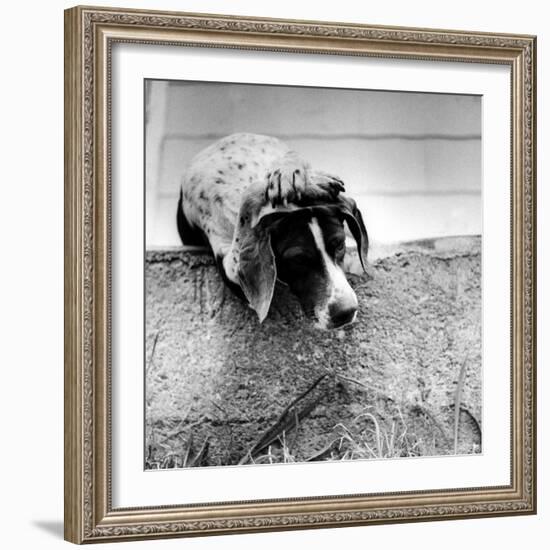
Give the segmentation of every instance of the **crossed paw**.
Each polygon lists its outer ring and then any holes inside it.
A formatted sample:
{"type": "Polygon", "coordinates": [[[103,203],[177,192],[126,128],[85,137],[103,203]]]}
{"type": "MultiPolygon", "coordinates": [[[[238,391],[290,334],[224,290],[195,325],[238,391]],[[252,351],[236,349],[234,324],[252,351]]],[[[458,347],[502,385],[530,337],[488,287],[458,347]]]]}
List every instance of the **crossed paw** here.
{"type": "Polygon", "coordinates": [[[323,172],[311,171],[308,165],[297,155],[291,152],[285,155],[267,175],[267,181],[265,197],[267,203],[271,203],[273,207],[280,204],[285,206],[289,203],[300,203],[302,198],[311,200],[332,202],[336,199],[339,193],[344,191],[344,184],[339,178],[323,172]]]}

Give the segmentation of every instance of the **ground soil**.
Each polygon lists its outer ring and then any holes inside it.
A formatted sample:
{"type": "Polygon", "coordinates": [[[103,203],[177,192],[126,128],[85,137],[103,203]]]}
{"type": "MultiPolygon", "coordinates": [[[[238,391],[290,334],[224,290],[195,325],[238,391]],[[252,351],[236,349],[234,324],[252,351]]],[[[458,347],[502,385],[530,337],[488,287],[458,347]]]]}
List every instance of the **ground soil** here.
{"type": "Polygon", "coordinates": [[[481,401],[481,257],[479,238],[431,240],[406,244],[379,252],[371,262],[368,274],[348,276],[361,304],[356,324],[341,330],[320,332],[307,322],[294,298],[283,288],[277,288],[268,318],[260,326],[255,315],[223,285],[211,258],[206,252],[172,251],[148,251],[146,259],[146,428],[145,467],[151,468],[234,465],[238,463],[352,459],[477,453],[481,451],[482,408],[481,401]]]}

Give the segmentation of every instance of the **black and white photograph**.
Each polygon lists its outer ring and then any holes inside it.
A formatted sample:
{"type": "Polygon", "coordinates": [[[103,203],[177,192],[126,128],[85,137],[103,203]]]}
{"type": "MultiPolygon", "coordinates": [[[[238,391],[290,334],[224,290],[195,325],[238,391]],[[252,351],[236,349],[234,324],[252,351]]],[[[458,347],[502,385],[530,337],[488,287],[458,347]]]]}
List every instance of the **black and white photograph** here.
{"type": "MultiPolygon", "coordinates": [[[[484,522],[521,522],[537,514],[537,420],[537,265],[537,86],[537,36],[511,18],[509,29],[483,23],[464,7],[464,26],[438,23],[416,8],[409,24],[394,10],[384,18],[347,19],[340,3],[324,15],[313,5],[289,18],[254,3],[249,14],[155,9],[75,6],[64,11],[64,299],[63,384],[52,383],[63,398],[64,539],[74,544],[231,535],[244,541],[249,535],[297,538],[299,530],[326,530],[318,546],[345,544],[336,532],[372,527],[372,543],[381,547],[401,529],[403,543],[449,540],[452,547],[484,542],[484,522]],[[448,536],[451,520],[475,519],[470,527],[462,520],[459,534],[448,536]]],[[[40,226],[24,217],[33,234],[32,269],[17,274],[37,280],[40,226]]],[[[519,548],[531,527],[499,537],[519,548]]],[[[21,174],[34,162],[18,163],[21,174]]],[[[22,202],[8,202],[15,213],[22,202]]]]}
{"type": "Polygon", "coordinates": [[[287,463],[411,458],[482,454],[482,374],[481,321],[482,157],[481,96],[470,95],[146,79],[144,84],[145,180],[145,320],[144,335],[145,395],[144,469],[265,465],[287,463]]]}

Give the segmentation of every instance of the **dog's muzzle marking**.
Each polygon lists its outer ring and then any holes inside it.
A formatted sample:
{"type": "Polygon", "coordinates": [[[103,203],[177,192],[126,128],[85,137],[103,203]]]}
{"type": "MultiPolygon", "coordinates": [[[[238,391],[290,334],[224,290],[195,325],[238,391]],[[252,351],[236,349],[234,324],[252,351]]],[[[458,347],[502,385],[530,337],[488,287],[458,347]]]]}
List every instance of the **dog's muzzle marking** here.
{"type": "Polygon", "coordinates": [[[349,283],[342,268],[334,262],[327,252],[322,231],[317,219],[314,217],[309,224],[316,246],[322,258],[327,275],[328,284],[327,291],[326,300],[315,308],[315,313],[317,320],[316,326],[323,329],[336,328],[350,323],[355,320],[358,304],[356,295],[349,283]]]}

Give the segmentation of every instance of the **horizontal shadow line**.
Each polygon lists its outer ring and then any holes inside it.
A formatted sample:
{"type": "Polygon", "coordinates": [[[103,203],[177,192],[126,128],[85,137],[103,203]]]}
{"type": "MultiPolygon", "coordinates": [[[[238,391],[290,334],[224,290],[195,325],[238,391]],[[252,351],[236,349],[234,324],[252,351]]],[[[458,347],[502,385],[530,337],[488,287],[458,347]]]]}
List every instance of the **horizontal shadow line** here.
{"type": "MultiPolygon", "coordinates": [[[[417,141],[439,140],[446,141],[470,141],[481,140],[481,134],[467,134],[453,135],[436,133],[414,134],[392,133],[369,134],[363,133],[347,133],[325,134],[304,133],[286,134],[275,133],[269,134],[282,140],[316,140],[320,141],[327,140],[349,140],[353,139],[367,141],[375,141],[379,140],[383,141],[394,140],[417,141]]],[[[174,132],[163,135],[163,141],[180,140],[210,140],[215,141],[231,134],[205,133],[190,134],[174,132]]]]}

